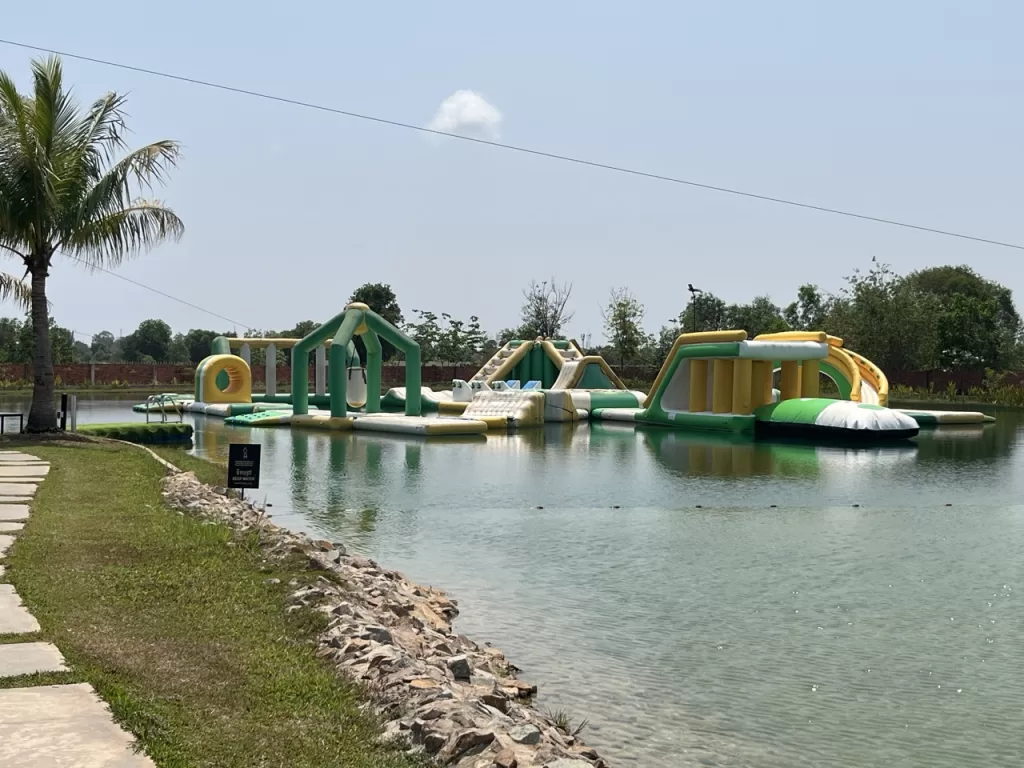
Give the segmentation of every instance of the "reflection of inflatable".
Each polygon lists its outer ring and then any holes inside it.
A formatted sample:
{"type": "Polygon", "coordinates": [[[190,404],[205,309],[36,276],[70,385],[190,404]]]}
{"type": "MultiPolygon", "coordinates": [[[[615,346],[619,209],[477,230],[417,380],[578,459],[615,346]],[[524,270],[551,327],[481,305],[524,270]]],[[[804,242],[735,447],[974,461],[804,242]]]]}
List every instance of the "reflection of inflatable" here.
{"type": "Polygon", "coordinates": [[[694,432],[678,430],[652,429],[637,431],[612,423],[593,423],[590,430],[590,446],[599,447],[604,443],[640,440],[659,464],[675,473],[690,476],[727,477],[734,478],[762,476],[815,477],[825,472],[839,476],[858,477],[862,472],[916,460],[917,451],[913,443],[896,443],[885,447],[865,448],[848,448],[817,446],[803,441],[797,442],[781,440],[753,440],[741,434],[726,432],[694,432]]]}
{"type": "Polygon", "coordinates": [[[876,403],[887,397],[888,385],[880,371],[864,359],[841,350],[841,340],[828,338],[825,333],[801,332],[762,335],[751,341],[742,330],[686,334],[677,338],[642,409],[595,409],[592,417],[655,424],[684,429],[817,438],[900,440],[916,435],[919,427],[912,418],[876,403]],[[823,360],[828,374],[846,389],[852,401],[840,401],[818,397],[823,360]],[[774,370],[780,373],[778,395],[772,388],[774,370]]]}

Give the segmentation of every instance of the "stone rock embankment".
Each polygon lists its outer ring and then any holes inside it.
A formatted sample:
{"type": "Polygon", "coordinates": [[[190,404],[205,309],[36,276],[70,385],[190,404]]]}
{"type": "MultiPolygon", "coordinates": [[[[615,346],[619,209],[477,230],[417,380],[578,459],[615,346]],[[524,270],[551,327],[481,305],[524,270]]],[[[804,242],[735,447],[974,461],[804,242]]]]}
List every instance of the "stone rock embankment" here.
{"type": "Polygon", "coordinates": [[[198,481],[193,473],[178,473],[165,479],[164,496],[171,506],[183,512],[228,525],[247,542],[255,542],[268,560],[302,557],[316,574],[311,583],[293,583],[289,611],[305,607],[325,613],[328,627],[317,640],[317,653],[341,672],[365,686],[370,704],[384,723],[384,737],[431,755],[439,764],[464,768],[604,768],[608,763],[559,722],[531,705],[537,688],[515,677],[515,668],[498,649],[479,645],[452,630],[451,622],[458,614],[456,602],[440,590],[419,585],[365,557],[348,553],[342,543],[314,539],[277,526],[251,504],[198,481]]]}

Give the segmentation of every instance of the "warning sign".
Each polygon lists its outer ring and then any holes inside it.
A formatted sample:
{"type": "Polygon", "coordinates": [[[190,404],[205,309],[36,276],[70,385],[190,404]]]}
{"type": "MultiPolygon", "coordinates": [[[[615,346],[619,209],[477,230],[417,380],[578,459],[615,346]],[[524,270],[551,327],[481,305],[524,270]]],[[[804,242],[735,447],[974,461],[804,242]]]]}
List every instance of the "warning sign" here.
{"type": "Polygon", "coordinates": [[[257,444],[231,444],[229,448],[228,467],[228,478],[227,487],[235,489],[254,489],[259,488],[261,446],[257,444]]]}

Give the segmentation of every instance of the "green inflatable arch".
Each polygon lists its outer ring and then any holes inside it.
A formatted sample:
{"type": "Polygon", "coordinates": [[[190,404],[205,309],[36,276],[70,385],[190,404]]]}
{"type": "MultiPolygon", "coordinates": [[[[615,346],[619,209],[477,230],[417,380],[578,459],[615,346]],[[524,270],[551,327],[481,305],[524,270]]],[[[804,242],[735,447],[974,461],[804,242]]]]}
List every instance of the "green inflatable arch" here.
{"type": "MultiPolygon", "coordinates": [[[[382,353],[379,335],[405,354],[406,388],[405,414],[409,416],[421,416],[421,384],[420,349],[416,342],[362,303],[354,302],[346,307],[344,311],[313,331],[293,348],[293,360],[305,360],[310,352],[333,336],[328,373],[331,416],[335,417],[347,415],[347,368],[355,353],[352,339],[356,336],[362,337],[367,353],[366,371],[367,397],[365,408],[366,414],[380,411],[382,353]]],[[[292,391],[293,413],[300,416],[308,413],[308,366],[292,364],[292,391]]]]}

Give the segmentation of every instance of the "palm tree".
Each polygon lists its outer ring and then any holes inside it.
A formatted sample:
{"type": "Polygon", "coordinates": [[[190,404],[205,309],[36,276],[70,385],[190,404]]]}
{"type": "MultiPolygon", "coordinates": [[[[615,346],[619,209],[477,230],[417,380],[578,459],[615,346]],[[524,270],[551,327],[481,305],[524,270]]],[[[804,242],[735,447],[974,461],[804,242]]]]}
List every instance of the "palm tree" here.
{"type": "MultiPolygon", "coordinates": [[[[32,63],[33,93],[22,96],[7,73],[0,72],[0,250],[21,259],[31,282],[31,314],[35,341],[33,399],[27,425],[28,432],[50,431],[57,428],[46,284],[54,255],[61,254],[89,268],[109,268],[165,240],[180,238],[185,226],[174,212],[158,201],[140,198],[139,194],[164,181],[180,156],[180,145],[166,139],[129,152],[123,137],[126,129],[123,97],[109,92],[83,111],[64,87],[61,61],[55,57],[32,63]]],[[[0,293],[25,296],[23,285],[6,274],[0,278],[0,293]]]]}

